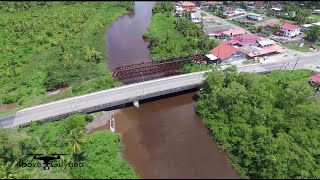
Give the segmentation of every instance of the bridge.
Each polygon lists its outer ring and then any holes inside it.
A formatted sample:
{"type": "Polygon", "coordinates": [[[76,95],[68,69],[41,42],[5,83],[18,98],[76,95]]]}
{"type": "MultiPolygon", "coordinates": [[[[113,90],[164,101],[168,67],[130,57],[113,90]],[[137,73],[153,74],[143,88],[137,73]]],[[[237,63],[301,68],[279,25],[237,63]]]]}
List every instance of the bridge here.
{"type": "Polygon", "coordinates": [[[113,77],[114,77],[120,80],[137,77],[141,77],[141,74],[146,75],[148,75],[160,73],[172,74],[176,74],[180,73],[180,69],[187,63],[193,62],[200,63],[204,62],[204,60],[205,56],[201,55],[195,55],[193,56],[183,57],[159,60],[155,61],[146,62],[142,62],[133,64],[123,65],[116,68],[113,73],[113,77]]]}
{"type": "MultiPolygon", "coordinates": [[[[128,103],[134,103],[137,107],[139,100],[141,100],[181,91],[199,87],[206,77],[205,74],[210,71],[204,71],[174,76],[152,80],[123,86],[111,89],[79,96],[41,105],[29,108],[18,111],[15,115],[6,117],[0,119],[1,124],[6,128],[15,127],[28,124],[32,121],[38,121],[43,120],[48,121],[62,119],[72,114],[80,112],[81,113],[88,113],[115,106],[128,103]]],[[[315,64],[314,56],[304,57],[304,61],[297,63],[298,61],[287,60],[280,63],[249,65],[238,67],[238,72],[250,72],[265,73],[273,70],[288,69],[286,70],[297,69],[309,69],[313,65],[315,64]]]]}
{"type": "Polygon", "coordinates": [[[208,71],[199,72],[168,77],[154,80],[137,83],[123,86],[111,89],[79,96],[58,101],[33,107],[21,110],[16,113],[12,127],[27,125],[32,121],[38,121],[42,120],[49,121],[62,119],[72,114],[79,113],[88,113],[107,108],[123,104],[130,103],[138,104],[139,100],[141,100],[168,94],[199,87],[205,79],[205,75],[208,71]]]}

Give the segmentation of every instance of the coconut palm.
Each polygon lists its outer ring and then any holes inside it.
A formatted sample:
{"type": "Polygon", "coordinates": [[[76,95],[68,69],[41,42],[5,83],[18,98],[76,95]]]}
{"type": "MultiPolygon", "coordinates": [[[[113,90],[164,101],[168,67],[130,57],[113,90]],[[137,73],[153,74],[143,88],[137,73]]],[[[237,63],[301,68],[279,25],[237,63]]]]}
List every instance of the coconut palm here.
{"type": "Polygon", "coordinates": [[[84,134],[83,130],[74,129],[70,131],[69,138],[65,140],[67,140],[68,141],[70,149],[71,149],[73,153],[78,154],[81,152],[81,146],[84,142],[84,134]]]}

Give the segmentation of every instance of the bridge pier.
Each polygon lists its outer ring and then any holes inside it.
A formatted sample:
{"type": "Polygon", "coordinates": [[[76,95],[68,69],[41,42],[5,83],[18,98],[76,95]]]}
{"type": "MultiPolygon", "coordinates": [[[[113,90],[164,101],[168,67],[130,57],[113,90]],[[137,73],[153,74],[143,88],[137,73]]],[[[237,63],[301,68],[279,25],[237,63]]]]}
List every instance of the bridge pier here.
{"type": "Polygon", "coordinates": [[[137,100],[133,102],[133,105],[137,108],[139,108],[139,101],[137,100]]]}

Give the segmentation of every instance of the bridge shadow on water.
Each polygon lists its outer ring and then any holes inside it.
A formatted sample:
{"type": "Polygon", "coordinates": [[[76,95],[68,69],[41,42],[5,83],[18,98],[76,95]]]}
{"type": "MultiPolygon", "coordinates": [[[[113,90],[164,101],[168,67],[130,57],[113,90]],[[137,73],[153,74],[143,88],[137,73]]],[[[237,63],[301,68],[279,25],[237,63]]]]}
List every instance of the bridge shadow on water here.
{"type": "MultiPolygon", "coordinates": [[[[191,93],[197,92],[200,89],[198,88],[194,88],[192,89],[186,90],[178,92],[168,94],[159,96],[146,99],[140,100],[139,99],[139,103],[140,105],[155,101],[162,100],[160,99],[165,99],[181,95],[191,93]]],[[[133,106],[133,102],[129,103],[128,103],[120,105],[114,106],[112,107],[99,110],[88,113],[89,114],[104,111],[111,111],[125,108],[133,106]]],[[[196,93],[193,97],[194,100],[196,101],[198,97],[196,93]]],[[[180,104],[175,104],[178,105],[180,104]]],[[[177,103],[179,103],[178,101],[177,103]]]]}

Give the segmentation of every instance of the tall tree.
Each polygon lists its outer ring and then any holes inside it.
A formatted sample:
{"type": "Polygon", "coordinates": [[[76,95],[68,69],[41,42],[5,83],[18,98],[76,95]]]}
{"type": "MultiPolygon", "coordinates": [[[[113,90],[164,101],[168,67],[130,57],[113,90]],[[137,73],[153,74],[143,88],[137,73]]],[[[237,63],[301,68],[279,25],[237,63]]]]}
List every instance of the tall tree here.
{"type": "Polygon", "coordinates": [[[72,151],[73,153],[78,154],[81,152],[81,147],[85,141],[84,138],[84,134],[83,130],[74,129],[72,130],[71,130],[68,138],[67,141],[69,145],[69,147],[72,151]]]}

